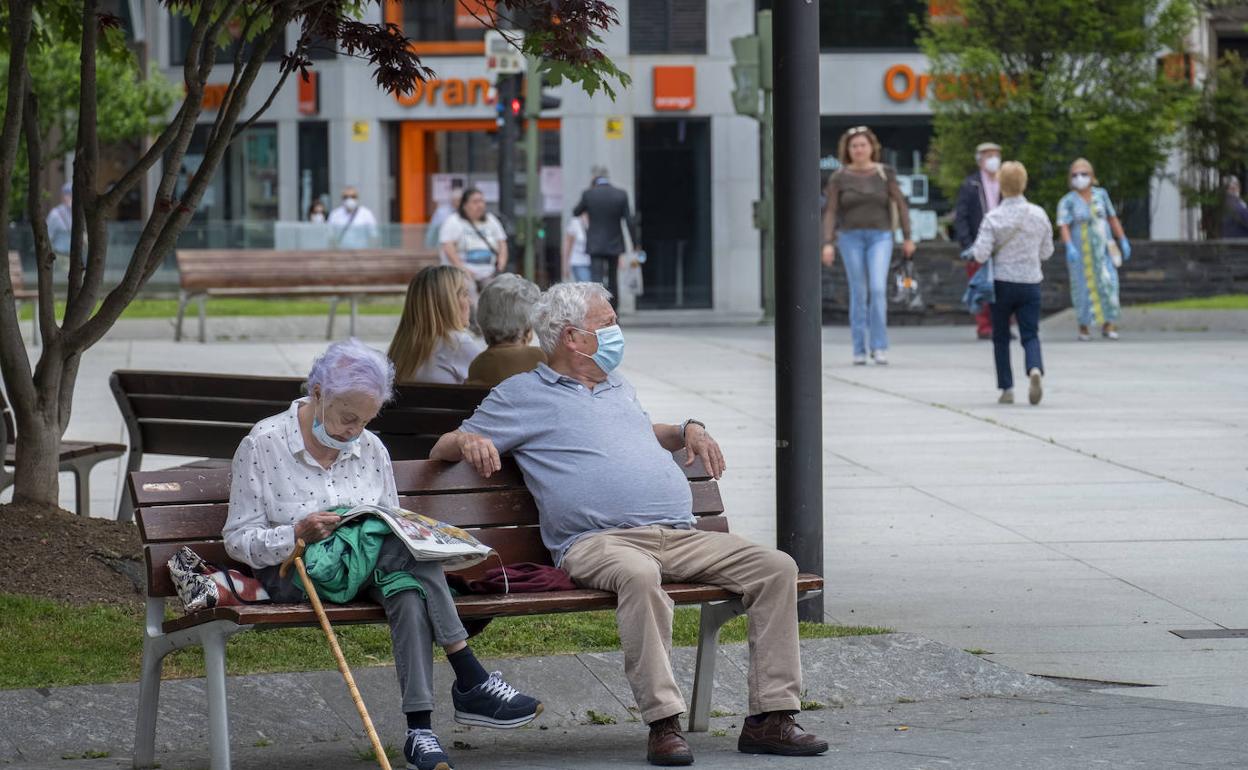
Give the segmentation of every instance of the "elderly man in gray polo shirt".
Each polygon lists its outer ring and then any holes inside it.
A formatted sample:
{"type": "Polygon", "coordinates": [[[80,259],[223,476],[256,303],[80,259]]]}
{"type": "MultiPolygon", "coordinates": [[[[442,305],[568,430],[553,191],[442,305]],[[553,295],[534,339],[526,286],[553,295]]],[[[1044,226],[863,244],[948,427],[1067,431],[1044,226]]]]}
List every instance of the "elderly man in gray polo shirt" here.
{"type": "Polygon", "coordinates": [[[534,311],[534,327],[549,363],[502,381],[458,430],[442,436],[430,454],[433,460],[468,461],[486,478],[500,468],[500,453],[513,455],[539,508],[542,536],[554,559],[579,585],[618,593],[617,621],[625,656],[625,671],[643,719],[651,726],[646,757],[655,765],[689,765],[694,759],[679,729],[678,717],[686,708],[670,664],[673,604],[661,587],[662,582],[707,582],[742,593],[749,620],[749,712],[737,745],[742,752],[807,756],[826,752],[828,743],[802,730],[793,718],[800,708],[801,678],[796,606],[796,565],[788,555],[733,535],[695,530],[690,485],[670,454],[685,447],[718,479],[726,466],[718,444],[696,419],[679,424],[652,423],[631,385],[614,370],[622,360],[624,340],[606,290],[597,283],[558,284],[543,294],[534,311]]]}

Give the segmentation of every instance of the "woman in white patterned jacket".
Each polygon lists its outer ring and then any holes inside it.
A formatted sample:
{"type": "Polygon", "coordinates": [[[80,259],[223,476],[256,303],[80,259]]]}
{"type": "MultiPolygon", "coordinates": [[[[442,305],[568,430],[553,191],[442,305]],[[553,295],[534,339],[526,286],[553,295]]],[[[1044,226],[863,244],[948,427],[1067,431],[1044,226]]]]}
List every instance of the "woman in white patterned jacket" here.
{"type": "Polygon", "coordinates": [[[981,263],[993,260],[995,299],[991,306],[995,363],[1000,404],[1014,404],[1013,377],[1010,360],[1010,316],[1017,318],[1029,384],[1029,402],[1035,406],[1042,398],[1044,369],[1038,333],[1041,301],[1040,285],[1043,279],[1041,262],[1048,259],[1054,251],[1053,230],[1049,217],[1042,208],[1027,201],[1023,194],[1027,183],[1027,171],[1021,163],[1010,161],[1002,164],[999,175],[1002,202],[984,218],[972,250],[974,259],[981,263]]]}

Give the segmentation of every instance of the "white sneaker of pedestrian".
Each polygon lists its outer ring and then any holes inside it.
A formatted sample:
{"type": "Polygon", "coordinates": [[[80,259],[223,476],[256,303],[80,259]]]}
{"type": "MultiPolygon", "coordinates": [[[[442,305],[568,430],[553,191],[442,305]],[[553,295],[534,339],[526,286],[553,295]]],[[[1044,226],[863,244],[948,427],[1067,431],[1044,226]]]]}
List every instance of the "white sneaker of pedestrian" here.
{"type": "Polygon", "coordinates": [[[1043,396],[1042,373],[1038,368],[1032,368],[1029,373],[1029,388],[1028,395],[1030,404],[1035,405],[1039,404],[1043,396]]]}
{"type": "Polygon", "coordinates": [[[865,366],[867,363],[867,356],[864,354],[855,354],[853,357],[853,365],[858,366],[865,366]]]}
{"type": "Polygon", "coordinates": [[[998,404],[1014,404],[1014,395],[1012,389],[1003,389],[998,400],[998,404]]]}
{"type": "Polygon", "coordinates": [[[885,365],[889,364],[886,351],[882,350],[877,350],[872,352],[872,357],[875,364],[880,365],[885,365]]]}

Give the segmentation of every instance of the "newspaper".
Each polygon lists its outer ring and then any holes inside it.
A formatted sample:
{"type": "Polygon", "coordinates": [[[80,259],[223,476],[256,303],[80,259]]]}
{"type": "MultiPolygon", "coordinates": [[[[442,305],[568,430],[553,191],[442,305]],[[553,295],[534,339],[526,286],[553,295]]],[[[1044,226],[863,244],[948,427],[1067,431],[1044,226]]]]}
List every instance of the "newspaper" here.
{"type": "Polygon", "coordinates": [[[441,561],[444,570],[451,571],[463,569],[477,564],[495,554],[493,549],[481,543],[467,531],[424,515],[403,509],[374,505],[359,505],[354,507],[335,509],[343,517],[340,525],[361,516],[371,515],[380,518],[406,546],[416,559],[423,561],[441,561]]]}

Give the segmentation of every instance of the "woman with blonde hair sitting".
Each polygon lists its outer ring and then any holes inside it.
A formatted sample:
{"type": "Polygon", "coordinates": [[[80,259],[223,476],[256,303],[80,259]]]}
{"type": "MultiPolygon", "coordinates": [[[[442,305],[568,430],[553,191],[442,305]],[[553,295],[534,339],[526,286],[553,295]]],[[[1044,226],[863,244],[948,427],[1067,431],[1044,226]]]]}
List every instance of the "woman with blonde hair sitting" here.
{"type": "Polygon", "coordinates": [[[467,331],[471,315],[469,276],[460,268],[445,265],[428,267],[419,272],[409,284],[400,323],[387,353],[395,365],[395,379],[399,382],[419,382],[453,384],[464,384],[470,364],[484,349],[484,345],[467,331]]]}

